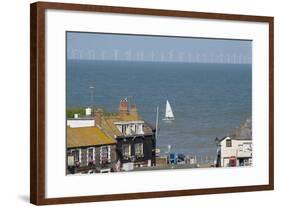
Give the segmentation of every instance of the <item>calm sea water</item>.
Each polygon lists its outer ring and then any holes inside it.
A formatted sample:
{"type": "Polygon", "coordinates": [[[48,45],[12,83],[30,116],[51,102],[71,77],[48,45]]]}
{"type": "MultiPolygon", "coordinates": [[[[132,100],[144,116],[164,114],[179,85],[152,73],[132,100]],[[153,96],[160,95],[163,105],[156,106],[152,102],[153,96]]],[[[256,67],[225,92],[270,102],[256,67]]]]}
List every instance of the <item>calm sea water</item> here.
{"type": "Polygon", "coordinates": [[[161,149],[161,152],[167,151],[167,146],[171,145],[173,151],[187,155],[206,156],[215,156],[216,152],[215,137],[219,138],[227,135],[231,130],[239,125],[251,116],[251,78],[252,74],[251,65],[215,64],[181,63],[161,63],[141,62],[93,61],[69,60],[67,63],[67,107],[90,106],[91,100],[89,86],[94,85],[94,105],[103,107],[109,111],[117,111],[120,100],[128,96],[132,96],[132,103],[137,104],[138,111],[145,120],[155,125],[156,115],[156,107],[159,106],[159,124],[160,130],[156,145],[161,149]],[[175,117],[175,121],[168,123],[162,122],[165,110],[165,105],[167,98],[172,106],[175,117]]]}

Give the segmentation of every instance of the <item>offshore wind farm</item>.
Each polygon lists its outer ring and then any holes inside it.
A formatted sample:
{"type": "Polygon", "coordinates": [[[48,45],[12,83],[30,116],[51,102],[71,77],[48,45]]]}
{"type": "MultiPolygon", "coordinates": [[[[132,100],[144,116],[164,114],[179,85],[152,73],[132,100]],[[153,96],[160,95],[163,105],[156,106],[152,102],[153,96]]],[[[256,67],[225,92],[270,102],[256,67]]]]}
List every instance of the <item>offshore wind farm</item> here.
{"type": "Polygon", "coordinates": [[[79,39],[76,34],[68,33],[68,41],[73,42],[67,47],[68,59],[77,60],[100,60],[119,61],[170,62],[197,63],[239,64],[251,64],[251,41],[247,40],[226,40],[220,39],[198,38],[171,37],[159,36],[127,35],[119,35],[99,33],[79,33],[79,39]],[[103,37],[107,41],[102,41],[103,37]]]}

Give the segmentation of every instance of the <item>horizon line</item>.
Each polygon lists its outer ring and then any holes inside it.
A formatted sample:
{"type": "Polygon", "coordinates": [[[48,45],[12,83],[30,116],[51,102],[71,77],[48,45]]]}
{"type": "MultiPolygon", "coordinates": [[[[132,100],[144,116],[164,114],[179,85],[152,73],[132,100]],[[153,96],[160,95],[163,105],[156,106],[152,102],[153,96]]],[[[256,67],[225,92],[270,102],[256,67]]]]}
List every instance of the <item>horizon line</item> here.
{"type": "Polygon", "coordinates": [[[223,62],[201,61],[202,62],[194,61],[171,61],[167,60],[167,61],[146,60],[129,60],[123,59],[125,60],[105,59],[107,60],[101,59],[88,59],[70,58],[66,58],[67,61],[93,61],[106,62],[134,62],[141,63],[139,62],[148,63],[177,63],[182,64],[191,63],[208,64],[221,64],[238,65],[252,65],[252,62],[245,63],[231,62],[223,62]]]}

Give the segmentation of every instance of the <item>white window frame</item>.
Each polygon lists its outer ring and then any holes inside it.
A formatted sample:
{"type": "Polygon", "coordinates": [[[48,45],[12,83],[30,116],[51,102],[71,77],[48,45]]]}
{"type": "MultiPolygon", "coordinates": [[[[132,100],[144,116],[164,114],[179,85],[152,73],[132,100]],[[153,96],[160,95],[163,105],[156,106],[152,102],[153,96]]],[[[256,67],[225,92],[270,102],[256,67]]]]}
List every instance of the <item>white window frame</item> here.
{"type": "MultiPolygon", "coordinates": [[[[80,148],[75,148],[77,149],[72,149],[70,150],[71,154],[75,151],[79,150],[77,151],[79,151],[78,156],[78,161],[81,165],[81,155],[82,157],[81,153],[82,153],[80,148]]],[[[74,161],[75,163],[75,158],[74,161]]]]}
{"type": "Polygon", "coordinates": [[[92,149],[93,149],[93,157],[92,161],[96,162],[95,161],[95,147],[91,147],[87,148],[87,163],[88,165],[90,160],[89,159],[89,150],[92,149]]]}
{"type": "Polygon", "coordinates": [[[144,144],[141,142],[137,143],[136,142],[134,146],[135,152],[135,156],[139,156],[143,157],[144,155],[144,144]],[[136,151],[136,147],[137,145],[141,145],[141,153],[138,153],[137,155],[136,151]]]}
{"type": "Polygon", "coordinates": [[[108,148],[109,150],[108,146],[101,146],[100,149],[100,164],[102,164],[103,159],[102,161],[103,149],[107,149],[107,161],[109,161],[109,156],[108,151],[109,153],[108,148]]]}
{"type": "Polygon", "coordinates": [[[110,145],[106,146],[108,147],[108,162],[111,162],[111,146],[110,145]]]}
{"type": "Polygon", "coordinates": [[[130,157],[131,155],[131,144],[127,143],[123,143],[122,146],[122,155],[123,157],[126,156],[130,157]],[[124,152],[123,147],[124,145],[128,145],[129,151],[128,155],[125,155],[124,152]]]}

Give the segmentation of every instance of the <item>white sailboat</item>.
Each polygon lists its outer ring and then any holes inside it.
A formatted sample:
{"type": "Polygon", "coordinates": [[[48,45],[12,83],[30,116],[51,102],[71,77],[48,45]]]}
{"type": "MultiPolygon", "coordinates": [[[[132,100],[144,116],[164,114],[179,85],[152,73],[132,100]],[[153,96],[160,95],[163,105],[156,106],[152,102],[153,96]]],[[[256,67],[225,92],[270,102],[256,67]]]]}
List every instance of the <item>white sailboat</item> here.
{"type": "Polygon", "coordinates": [[[171,106],[168,100],[167,99],[166,104],[165,117],[161,120],[165,121],[171,121],[175,119],[171,106]]]}

